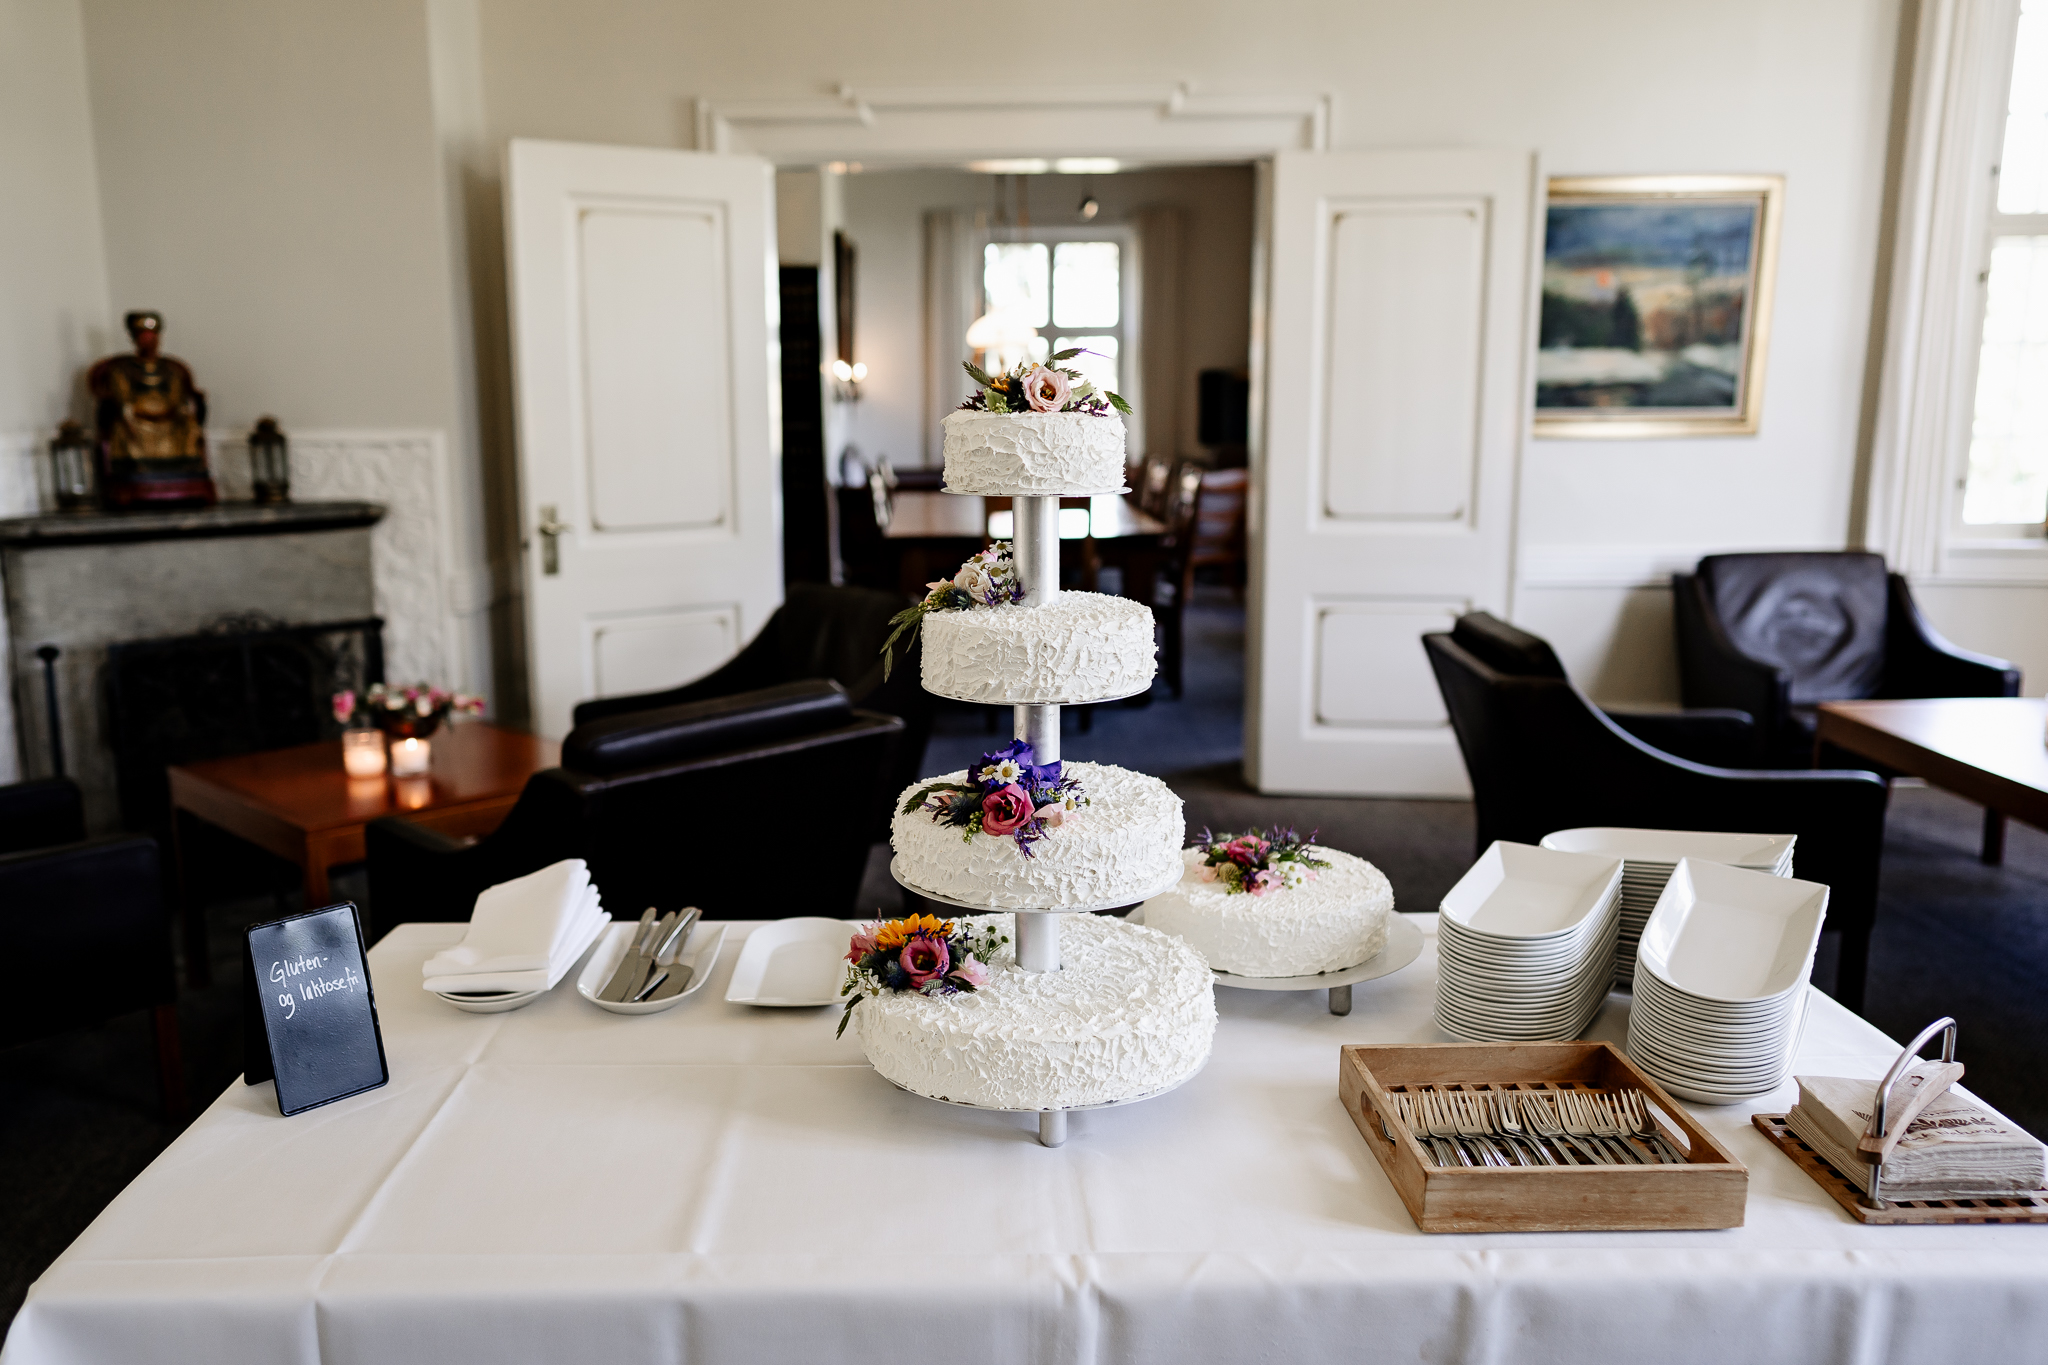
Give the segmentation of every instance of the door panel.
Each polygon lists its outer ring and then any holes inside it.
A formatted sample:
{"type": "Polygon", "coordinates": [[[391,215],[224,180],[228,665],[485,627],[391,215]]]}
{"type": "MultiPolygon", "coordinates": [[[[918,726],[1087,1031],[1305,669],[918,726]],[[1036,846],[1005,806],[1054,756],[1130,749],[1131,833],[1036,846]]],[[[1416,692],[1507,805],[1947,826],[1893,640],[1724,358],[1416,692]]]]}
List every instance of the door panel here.
{"type": "Polygon", "coordinates": [[[549,737],[566,733],[574,703],[587,697],[677,686],[717,666],[757,631],[782,598],[778,378],[774,340],[777,302],[771,167],[759,158],[520,140],[509,147],[506,198],[530,669],[536,728],[549,737]]]}
{"type": "Polygon", "coordinates": [[[1272,166],[1267,321],[1251,635],[1256,677],[1248,698],[1247,776],[1262,791],[1371,795],[1464,795],[1466,776],[1419,638],[1475,606],[1506,614],[1511,590],[1515,482],[1526,407],[1524,388],[1537,182],[1534,157],[1519,152],[1281,153],[1272,166]]]}

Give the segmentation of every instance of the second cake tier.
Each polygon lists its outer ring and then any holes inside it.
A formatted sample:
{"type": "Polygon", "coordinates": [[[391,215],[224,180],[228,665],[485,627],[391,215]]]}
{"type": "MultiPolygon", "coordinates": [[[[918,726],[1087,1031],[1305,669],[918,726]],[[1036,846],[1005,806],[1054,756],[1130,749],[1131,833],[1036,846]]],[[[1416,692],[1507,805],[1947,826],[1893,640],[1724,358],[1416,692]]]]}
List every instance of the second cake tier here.
{"type": "Polygon", "coordinates": [[[1144,899],[1179,876],[1184,828],[1181,799],[1158,779],[1111,765],[1070,761],[1063,772],[1078,781],[1088,801],[1030,847],[1029,857],[1012,837],[975,833],[937,821],[924,807],[902,808],[909,798],[932,782],[965,782],[965,770],[917,783],[898,797],[892,817],[892,839],[899,875],[911,888],[953,901],[994,909],[1046,909],[1127,904],[1144,899]]]}
{"type": "Polygon", "coordinates": [[[1153,617],[1150,609],[1130,599],[1090,592],[1064,592],[1045,606],[1006,605],[962,611],[930,612],[923,620],[922,681],[928,691],[951,698],[985,704],[1076,704],[1124,697],[1145,690],[1157,672],[1153,617]]]}

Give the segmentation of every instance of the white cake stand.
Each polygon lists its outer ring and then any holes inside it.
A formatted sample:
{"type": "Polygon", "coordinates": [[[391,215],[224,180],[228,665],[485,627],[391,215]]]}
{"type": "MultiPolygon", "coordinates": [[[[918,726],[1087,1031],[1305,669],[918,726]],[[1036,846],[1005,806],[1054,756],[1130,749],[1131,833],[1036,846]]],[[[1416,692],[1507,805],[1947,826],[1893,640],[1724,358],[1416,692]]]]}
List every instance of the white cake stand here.
{"type": "Polygon", "coordinates": [[[1054,1108],[1005,1108],[921,1094],[893,1080],[888,1082],[905,1093],[940,1103],[993,1113],[1031,1114],[1038,1116],[1040,1144],[1049,1147],[1057,1147],[1063,1144],[1067,1135],[1066,1115],[1074,1113],[1116,1108],[1157,1098],[1178,1089],[1199,1074],[1208,1065],[1205,1057],[1203,1064],[1183,1077],[1166,1086],[1142,1094],[1110,1101],[1054,1108]]]}
{"type": "MultiPolygon", "coordinates": [[[[1379,953],[1357,965],[1325,973],[1280,977],[1252,977],[1211,968],[1216,983],[1234,988],[1264,991],[1295,991],[1328,990],[1330,1013],[1339,1016],[1349,1015],[1352,1005],[1351,985],[1389,975],[1413,963],[1419,956],[1426,940],[1420,928],[1404,915],[1394,914],[1389,917],[1387,942],[1379,953]]],[[[1143,924],[1142,906],[1126,917],[1131,922],[1143,924]]]]}
{"type": "MultiPolygon", "coordinates": [[[[1017,577],[1024,590],[1026,607],[1046,606],[1059,596],[1060,539],[1058,533],[1059,496],[1017,496],[1013,498],[1013,554],[1017,577]]],[[[1181,873],[1177,867],[1172,878],[1145,894],[1092,905],[1020,910],[985,905],[933,894],[906,880],[892,857],[891,875],[910,891],[942,904],[981,913],[1016,913],[1016,963],[1021,970],[1041,972],[1060,970],[1059,922],[1062,915],[1117,907],[1158,894],[1178,881],[1181,873]]],[[[1014,703],[1014,737],[1030,743],[1038,762],[1047,763],[1061,759],[1060,704],[1014,703]]],[[[1039,1118],[1039,1142],[1055,1148],[1066,1140],[1066,1109],[999,1111],[1036,1113],[1039,1118]]],[[[1078,1108],[1110,1108],[1151,1099],[1186,1082],[1184,1078],[1163,1089],[1078,1108]]],[[[1068,704],[1095,704],[1120,698],[1102,697],[1068,704]]],[[[1101,492],[1129,492],[1120,488],[1101,492]]]]}

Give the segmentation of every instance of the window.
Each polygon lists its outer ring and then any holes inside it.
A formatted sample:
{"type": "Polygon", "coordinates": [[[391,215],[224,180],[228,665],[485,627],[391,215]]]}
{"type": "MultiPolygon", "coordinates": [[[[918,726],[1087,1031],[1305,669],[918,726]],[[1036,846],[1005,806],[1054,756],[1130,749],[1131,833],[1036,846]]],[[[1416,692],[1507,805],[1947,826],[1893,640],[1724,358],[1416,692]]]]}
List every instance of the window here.
{"type": "Polygon", "coordinates": [[[990,242],[984,249],[983,280],[986,313],[1005,315],[1040,334],[989,356],[990,368],[1011,366],[1024,358],[1042,362],[1053,353],[1079,347],[1085,352],[1065,364],[1101,389],[1123,392],[1122,368],[1128,364],[1124,245],[1116,240],[990,242]]]}
{"type": "Polygon", "coordinates": [[[1970,526],[2038,525],[2048,519],[2048,0],[2024,0],[2020,15],[1994,202],[1989,221],[1989,264],[1984,276],[1984,317],[1961,519],[1970,526]]]}

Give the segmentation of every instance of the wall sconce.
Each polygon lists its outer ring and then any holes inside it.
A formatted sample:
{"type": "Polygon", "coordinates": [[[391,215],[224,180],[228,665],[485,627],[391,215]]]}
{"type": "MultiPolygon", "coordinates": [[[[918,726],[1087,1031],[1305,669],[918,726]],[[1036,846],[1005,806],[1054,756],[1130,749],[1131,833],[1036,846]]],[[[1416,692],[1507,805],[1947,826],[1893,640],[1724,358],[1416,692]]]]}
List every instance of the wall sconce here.
{"type": "Polygon", "coordinates": [[[833,360],[831,368],[834,381],[834,401],[849,403],[859,402],[860,387],[867,377],[868,369],[864,363],[856,362],[850,364],[843,359],[833,360]]]}

